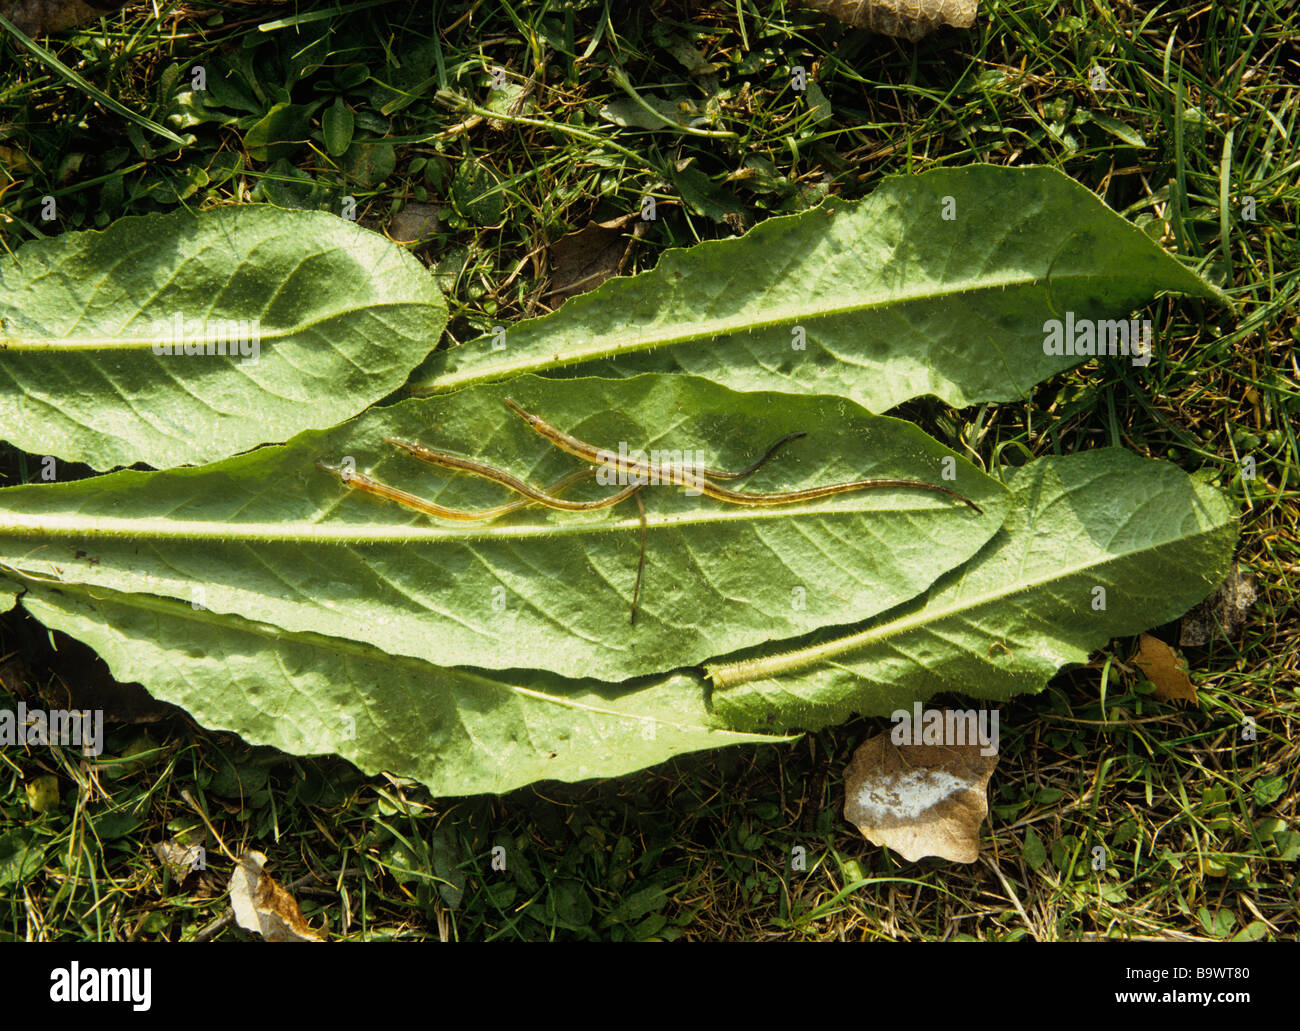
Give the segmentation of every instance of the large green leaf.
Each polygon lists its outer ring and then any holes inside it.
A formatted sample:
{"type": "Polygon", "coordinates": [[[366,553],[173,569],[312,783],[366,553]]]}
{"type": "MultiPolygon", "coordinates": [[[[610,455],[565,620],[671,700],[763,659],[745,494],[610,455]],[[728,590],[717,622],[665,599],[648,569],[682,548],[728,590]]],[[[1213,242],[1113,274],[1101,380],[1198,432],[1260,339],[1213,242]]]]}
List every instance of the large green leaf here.
{"type": "Polygon", "coordinates": [[[415,259],[377,234],[325,213],[244,206],[121,219],[104,231],[73,232],[23,245],[14,258],[0,257],[0,435],[23,449],[105,468],[142,462],[158,467],[209,461],[311,428],[334,425],[396,389],[435,344],[447,317],[445,303],[433,279],[415,259]],[[154,354],[176,338],[177,326],[191,342],[202,333],[204,354],[154,354]],[[216,353],[206,354],[209,333],[216,353]],[[260,340],[253,347],[254,319],[260,340]]]}
{"type": "Polygon", "coordinates": [[[292,635],[267,625],[203,611],[173,600],[68,587],[58,591],[33,581],[22,603],[38,620],[91,644],[120,681],[140,681],[154,696],[181,706],[207,727],[234,731],[249,741],[301,754],[337,752],[370,774],[385,770],[419,779],[440,795],[504,792],[542,778],[570,781],[624,774],[693,750],[784,739],[731,732],[710,727],[699,682],[682,676],[634,688],[557,680],[528,672],[503,677],[441,668],[353,642],[310,634],[292,635]]]}
{"type": "Polygon", "coordinates": [[[1222,299],[1217,289],[1185,268],[1085,188],[1053,169],[974,166],[889,179],[868,199],[767,220],[742,237],[666,252],[652,272],[611,281],[566,303],[557,311],[435,355],[416,389],[426,393],[530,372],[559,371],[615,377],[656,370],[696,373],[740,389],[843,395],[879,412],[917,395],[934,394],[955,405],[1022,398],[1034,384],[1085,359],[1044,353],[1044,321],[1055,318],[1122,320],[1161,289],[1222,299]]]}
{"type": "Polygon", "coordinates": [[[885,715],[942,691],[995,700],[1039,690],[1061,666],[1086,660],[1088,653],[1113,637],[1136,633],[1181,615],[1222,581],[1229,567],[1237,531],[1235,516],[1223,495],[1165,462],[1146,460],[1122,450],[1104,449],[1063,457],[1045,457],[1013,472],[1008,480],[1017,504],[1006,525],[969,565],[942,578],[927,595],[851,633],[828,631],[792,650],[709,665],[715,710],[731,727],[751,727],[766,724],[813,729],[845,719],[852,713],[885,715]]]}
{"type": "MultiPolygon", "coordinates": [[[[175,597],[288,629],[349,638],[444,666],[545,669],[565,675],[617,680],[694,663],[735,649],[869,617],[913,597],[977,551],[999,528],[1010,505],[1006,489],[907,422],[873,415],[842,399],[778,394],[739,394],[699,378],[655,375],[629,380],[556,380],[528,377],[367,412],[350,423],[205,467],[146,473],[126,471],[70,484],[28,485],[0,490],[0,563],[51,579],[175,597]],[[632,504],[586,513],[529,509],[489,524],[443,522],[349,491],[314,465],[353,456],[359,469],[454,508],[486,508],[505,499],[503,487],[430,469],[382,442],[385,436],[406,437],[510,469],[534,484],[546,484],[582,464],[552,447],[503,407],[506,394],[565,429],[605,447],[700,450],[709,465],[740,469],[788,432],[807,432],[742,486],[751,490],[783,490],[885,475],[947,484],[983,505],[982,516],[945,496],[914,489],[861,491],[794,505],[762,508],[731,506],[662,486],[647,487],[648,557],[639,619],[627,625],[638,554],[638,517],[632,504]]],[[[589,483],[595,497],[615,490],[589,483]]]]}

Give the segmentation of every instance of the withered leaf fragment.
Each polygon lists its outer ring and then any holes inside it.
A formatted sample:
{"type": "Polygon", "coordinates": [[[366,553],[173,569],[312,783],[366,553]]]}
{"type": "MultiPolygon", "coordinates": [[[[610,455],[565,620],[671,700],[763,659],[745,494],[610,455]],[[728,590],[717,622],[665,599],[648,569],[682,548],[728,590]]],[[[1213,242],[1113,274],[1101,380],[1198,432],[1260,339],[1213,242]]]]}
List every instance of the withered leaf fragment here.
{"type": "Polygon", "coordinates": [[[911,863],[929,855],[965,863],[975,862],[979,851],[979,827],[988,812],[987,785],[997,761],[997,754],[981,755],[981,744],[953,745],[894,745],[889,731],[867,740],[857,749],[846,772],[845,816],[874,844],[888,847],[911,863]]]}
{"type": "Polygon", "coordinates": [[[29,36],[36,37],[59,32],[98,20],[110,11],[126,6],[127,0],[97,0],[93,3],[86,3],[78,0],[6,0],[0,3],[0,14],[8,19],[21,31],[29,36]]]}
{"type": "Polygon", "coordinates": [[[1179,644],[1183,647],[1206,645],[1213,637],[1234,638],[1238,636],[1248,617],[1249,611],[1257,596],[1257,591],[1253,578],[1243,572],[1236,563],[1224,582],[1211,594],[1181,618],[1179,644]]]}
{"type": "Polygon", "coordinates": [[[193,873],[203,868],[205,863],[205,853],[202,845],[186,843],[176,837],[152,844],[152,849],[159,862],[171,875],[176,882],[183,882],[193,873]]]}
{"type": "Polygon", "coordinates": [[[265,855],[256,851],[247,851],[241,855],[231,878],[229,888],[232,908],[239,926],[259,934],[267,941],[318,942],[327,940],[324,933],[308,925],[296,901],[281,885],[264,872],[265,855]]]}
{"type": "Polygon", "coordinates": [[[1131,661],[1147,679],[1155,686],[1154,697],[1163,701],[1186,701],[1195,703],[1197,699],[1196,689],[1189,676],[1185,665],[1174,650],[1158,638],[1145,633],[1140,636],[1138,649],[1131,661]]]}
{"type": "Polygon", "coordinates": [[[806,6],[826,13],[852,26],[889,36],[915,41],[942,27],[971,28],[978,8],[978,0],[805,0],[806,6]]]}
{"type": "Polygon", "coordinates": [[[644,235],[647,224],[637,215],[627,215],[600,223],[590,222],[582,229],[566,235],[548,247],[553,269],[548,304],[557,305],[570,297],[593,289],[611,277],[620,273],[626,264],[634,239],[644,235]]]}

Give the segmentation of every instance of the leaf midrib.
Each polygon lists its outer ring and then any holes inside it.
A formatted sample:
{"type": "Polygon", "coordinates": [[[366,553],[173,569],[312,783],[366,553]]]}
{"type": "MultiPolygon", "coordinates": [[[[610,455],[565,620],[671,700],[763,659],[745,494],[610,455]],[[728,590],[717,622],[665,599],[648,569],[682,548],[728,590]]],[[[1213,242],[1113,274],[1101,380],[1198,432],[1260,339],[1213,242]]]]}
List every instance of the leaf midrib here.
{"type": "MultiPolygon", "coordinates": [[[[574,521],[568,523],[501,525],[470,527],[404,525],[400,526],[338,526],[305,522],[227,522],[207,520],[166,520],[160,517],[128,518],[96,515],[17,515],[0,511],[0,534],[26,538],[63,537],[79,539],[201,541],[321,544],[388,543],[522,539],[637,530],[640,524],[637,517],[602,522],[574,521]]],[[[789,518],[808,515],[852,517],[877,513],[894,515],[943,511],[944,502],[917,498],[914,505],[885,507],[867,504],[873,499],[863,495],[855,505],[849,498],[838,501],[835,507],[814,504],[706,509],[696,513],[647,513],[647,527],[660,529],[693,525],[789,518]]],[[[954,505],[948,508],[956,515],[967,511],[954,505]]],[[[997,497],[985,501],[986,506],[996,505],[997,497]]]]}
{"type": "MultiPolygon", "coordinates": [[[[114,337],[110,336],[78,335],[63,337],[16,337],[0,335],[0,352],[45,353],[79,350],[125,351],[151,349],[156,344],[176,344],[172,337],[148,336],[114,337]]],[[[410,308],[424,309],[432,306],[426,301],[383,301],[375,303],[341,308],[312,321],[269,331],[258,330],[259,341],[269,340],[273,341],[289,339],[315,329],[323,324],[354,313],[410,308]]],[[[228,343],[241,339],[233,335],[224,334],[212,338],[212,343],[228,343]]],[[[205,347],[209,339],[205,336],[189,342],[205,347]]],[[[215,321],[238,322],[236,318],[213,320],[215,321]]]]}
{"type": "MultiPolygon", "coordinates": [[[[442,392],[474,382],[498,378],[523,370],[550,369],[650,348],[670,347],[720,335],[735,336],[742,330],[750,332],[790,324],[791,319],[804,320],[824,319],[919,301],[936,300],[1017,287],[1032,287],[1050,280],[1106,280],[1131,278],[1112,274],[1063,273],[1044,276],[1013,276],[962,281],[961,288],[901,290],[877,298],[837,304],[829,303],[807,307],[784,305],[769,310],[780,313],[767,318],[755,318],[751,311],[742,311],[726,316],[704,320],[687,320],[679,316],[670,325],[690,326],[687,330],[657,336],[642,330],[635,337],[630,334],[606,334],[597,345],[573,348],[548,360],[528,356],[501,363],[472,363],[460,371],[447,373],[426,384],[416,384],[415,392],[442,392]]],[[[460,350],[474,346],[474,340],[448,351],[448,359],[455,358],[460,350]]],[[[483,342],[492,338],[484,336],[477,339],[483,342]]]]}

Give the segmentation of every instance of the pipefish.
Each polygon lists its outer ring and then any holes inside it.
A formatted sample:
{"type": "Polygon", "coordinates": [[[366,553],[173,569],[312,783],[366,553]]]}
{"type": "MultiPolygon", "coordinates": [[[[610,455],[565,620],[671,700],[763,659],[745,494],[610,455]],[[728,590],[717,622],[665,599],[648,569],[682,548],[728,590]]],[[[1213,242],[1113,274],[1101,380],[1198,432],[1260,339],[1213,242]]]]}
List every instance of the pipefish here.
{"type": "MultiPolygon", "coordinates": [[[[978,513],[983,511],[975,502],[952,488],[919,480],[888,478],[868,479],[784,492],[749,493],[734,491],[712,482],[707,475],[716,475],[716,471],[705,469],[698,473],[685,466],[666,464],[657,465],[593,446],[559,429],[533,413],[528,412],[510,398],[504,398],[505,404],[539,434],[563,451],[590,462],[614,468],[625,474],[632,472],[653,482],[666,482],[696,490],[705,495],[729,503],[752,506],[771,506],[795,503],[863,489],[890,488],[917,488],[945,494],[956,498],[978,513]]],[[[764,459],[793,437],[787,437],[771,448],[764,459]]]]}
{"type": "MultiPolygon", "coordinates": [[[[349,471],[317,461],[317,467],[336,476],[346,485],[359,491],[384,498],[434,517],[459,521],[481,521],[494,519],[537,503],[568,510],[591,510],[617,504],[640,489],[641,484],[634,484],[606,498],[588,502],[568,502],[556,496],[573,485],[595,475],[595,469],[584,469],[571,473],[542,491],[501,471],[487,466],[471,470],[510,487],[525,496],[512,502],[481,510],[464,510],[448,508],[355,471],[349,471]]],[[[410,451],[420,446],[390,441],[410,451]]]]}
{"type": "MultiPolygon", "coordinates": [[[[554,488],[543,491],[504,471],[480,462],[403,439],[389,437],[385,441],[428,463],[469,473],[494,481],[528,497],[537,503],[558,509],[572,511],[586,511],[618,504],[634,491],[624,490],[607,498],[588,502],[567,501],[554,496],[554,488]]],[[[699,475],[728,480],[741,478],[751,474],[771,460],[779,449],[794,440],[804,437],[807,433],[799,432],[790,434],[774,443],[762,456],[745,468],[737,471],[729,471],[703,467],[698,470],[699,475]]],[[[608,467],[609,462],[599,461],[595,465],[608,467]]],[[[630,484],[635,487],[644,486],[644,482],[630,484]]],[[[585,471],[593,476],[597,469],[585,471]]]]}
{"type": "Polygon", "coordinates": [[[514,489],[524,496],[512,502],[482,510],[462,510],[445,507],[362,474],[317,462],[318,468],[336,475],[345,485],[435,517],[460,521],[483,521],[497,518],[534,504],[569,510],[591,510],[612,506],[636,494],[641,533],[638,565],[629,623],[634,625],[643,578],[647,528],[645,508],[638,494],[642,484],[634,483],[606,498],[584,503],[567,502],[555,496],[576,483],[595,476],[595,468],[575,471],[541,491],[501,470],[407,442],[386,438],[390,442],[425,460],[434,461],[432,455],[438,455],[438,464],[469,471],[514,489]],[[454,464],[440,459],[458,459],[454,464]]]}
{"type": "MultiPolygon", "coordinates": [[[[460,521],[482,521],[494,519],[535,504],[566,511],[592,511],[618,504],[632,496],[636,497],[640,527],[640,548],[630,622],[635,625],[645,563],[647,525],[645,508],[638,493],[645,484],[636,479],[620,490],[604,498],[578,502],[561,498],[557,495],[577,483],[597,475],[597,467],[575,471],[543,490],[505,471],[478,461],[397,438],[384,438],[386,442],[425,462],[478,476],[506,487],[523,496],[519,499],[489,509],[465,510],[448,508],[355,471],[346,471],[319,461],[317,467],[337,476],[345,485],[438,518],[460,521]]],[[[752,464],[736,472],[705,467],[703,471],[717,479],[737,479],[748,475],[769,462],[782,446],[807,434],[801,432],[788,435],[775,443],[752,464]]]]}
{"type": "Polygon", "coordinates": [[[808,434],[798,431],[780,439],[752,464],[735,472],[694,465],[655,464],[594,446],[565,432],[506,397],[504,403],[536,432],[557,448],[592,464],[590,468],[569,474],[543,490],[503,470],[477,461],[398,438],[384,438],[388,443],[425,462],[487,479],[522,495],[519,499],[492,508],[472,511],[448,508],[364,475],[317,462],[318,467],[339,477],[346,485],[437,518],[461,521],[491,520],[535,504],[563,511],[592,511],[616,505],[632,496],[637,500],[640,525],[640,549],[630,621],[635,624],[646,554],[647,521],[639,490],[649,482],[678,485],[725,502],[749,506],[773,506],[806,501],[857,490],[883,488],[922,489],[955,497],[979,514],[983,511],[975,502],[952,488],[919,480],[895,478],[875,478],[782,492],[748,493],[730,490],[712,481],[743,478],[768,463],[783,446],[808,434]],[[625,487],[607,497],[586,501],[572,501],[558,496],[571,486],[593,476],[601,469],[612,469],[631,479],[625,487]]]}

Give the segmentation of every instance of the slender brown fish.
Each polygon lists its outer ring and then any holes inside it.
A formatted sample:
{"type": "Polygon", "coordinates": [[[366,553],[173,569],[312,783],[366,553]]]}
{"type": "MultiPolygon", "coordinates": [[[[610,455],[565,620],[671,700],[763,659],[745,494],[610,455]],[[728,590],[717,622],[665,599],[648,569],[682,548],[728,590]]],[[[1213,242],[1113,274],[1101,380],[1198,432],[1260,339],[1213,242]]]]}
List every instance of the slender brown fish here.
{"type": "MultiPolygon", "coordinates": [[[[588,444],[548,423],[539,416],[529,412],[507,397],[504,402],[535,431],[562,450],[590,462],[614,468],[625,475],[632,475],[649,482],[670,483],[696,490],[707,496],[730,503],[751,506],[771,506],[795,503],[858,490],[882,488],[917,488],[945,494],[957,498],[978,513],[983,511],[974,501],[953,489],[924,481],[889,478],[869,479],[802,489],[788,492],[752,493],[737,492],[713,483],[707,476],[683,466],[668,464],[655,465],[588,444]]],[[[765,459],[785,441],[784,439],[771,449],[765,459]]]]}

